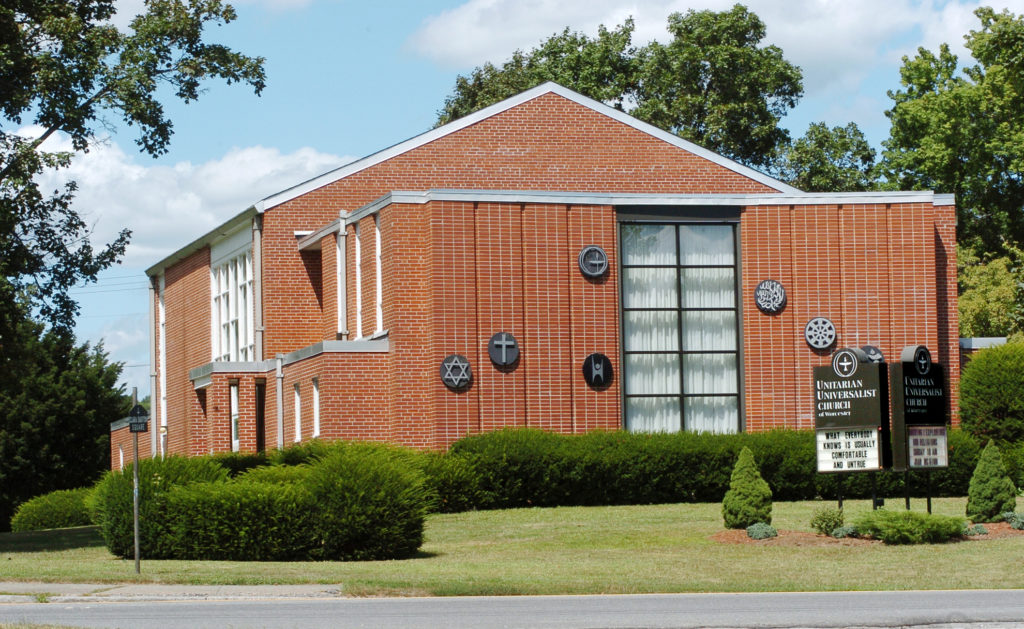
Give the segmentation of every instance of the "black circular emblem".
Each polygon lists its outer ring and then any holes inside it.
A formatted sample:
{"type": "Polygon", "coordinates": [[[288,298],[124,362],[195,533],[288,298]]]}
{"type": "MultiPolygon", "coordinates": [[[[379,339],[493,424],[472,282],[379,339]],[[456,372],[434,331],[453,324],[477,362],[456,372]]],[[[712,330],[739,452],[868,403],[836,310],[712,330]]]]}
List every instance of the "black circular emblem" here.
{"type": "Polygon", "coordinates": [[[805,339],[808,345],[816,349],[826,349],[830,347],[835,343],[836,337],[836,329],[832,322],[826,318],[822,317],[816,317],[807,322],[805,329],[805,339]]]}
{"type": "Polygon", "coordinates": [[[613,375],[611,362],[608,357],[600,353],[592,353],[586,357],[583,363],[583,373],[586,383],[592,387],[599,388],[607,386],[611,383],[613,375]]]}
{"type": "Polygon", "coordinates": [[[757,307],[765,314],[776,314],[782,311],[786,304],[786,291],[782,284],[778,281],[769,279],[761,282],[757,285],[754,295],[757,307]]]}
{"type": "Polygon", "coordinates": [[[849,349],[842,349],[834,355],[832,363],[833,368],[836,375],[846,378],[852,376],[856,371],[858,367],[859,361],[856,353],[849,349]]]}
{"type": "Polygon", "coordinates": [[[500,332],[493,335],[490,339],[488,345],[488,353],[491,360],[495,365],[502,366],[506,366],[514,364],[518,360],[520,353],[518,343],[514,336],[505,332],[500,332]]]}
{"type": "Polygon", "coordinates": [[[608,258],[606,252],[600,247],[596,245],[591,245],[583,248],[580,252],[578,258],[578,262],[580,270],[586,277],[593,278],[598,278],[604,275],[608,268],[608,258]]]}
{"type": "Polygon", "coordinates": [[[865,345],[860,348],[867,356],[870,362],[877,363],[881,363],[885,361],[884,355],[880,349],[875,346],[869,345],[865,345]]]}
{"type": "Polygon", "coordinates": [[[917,372],[921,375],[926,375],[930,371],[931,365],[931,356],[929,350],[924,346],[922,345],[917,347],[914,354],[914,362],[917,372]]]}
{"type": "Polygon", "coordinates": [[[447,387],[457,390],[462,389],[468,386],[473,378],[469,361],[463,355],[453,354],[443,359],[440,369],[440,373],[442,381],[447,387]]]}

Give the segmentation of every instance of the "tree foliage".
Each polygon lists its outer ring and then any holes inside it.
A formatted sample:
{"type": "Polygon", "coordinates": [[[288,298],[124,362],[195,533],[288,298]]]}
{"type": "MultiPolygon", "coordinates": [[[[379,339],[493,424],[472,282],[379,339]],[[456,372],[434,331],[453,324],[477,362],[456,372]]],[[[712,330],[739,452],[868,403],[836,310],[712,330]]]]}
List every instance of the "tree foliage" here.
{"type": "Polygon", "coordinates": [[[996,439],[1003,443],[1024,441],[1024,342],[1015,341],[982,350],[971,358],[964,367],[961,378],[961,416],[963,429],[981,439],[996,439]]]}
{"type": "Polygon", "coordinates": [[[1016,507],[1016,488],[1007,474],[999,449],[993,441],[989,441],[980,458],[969,485],[966,515],[973,522],[992,522],[1001,521],[1003,512],[1013,512],[1016,507]]]}
{"type": "Polygon", "coordinates": [[[1006,337],[1023,332],[1024,312],[1021,304],[1024,297],[1024,271],[1021,263],[1024,258],[1024,253],[1010,244],[1005,255],[980,254],[969,246],[958,246],[957,255],[959,299],[958,301],[960,337],[1006,337]]]}
{"type": "Polygon", "coordinates": [[[740,162],[755,166],[768,166],[788,139],[788,131],[778,126],[782,116],[795,105],[802,94],[801,70],[785,60],[779,47],[759,45],[766,34],[763,22],[755,15],[739,4],[727,11],[690,11],[669,15],[667,28],[673,38],[666,44],[654,42],[644,47],[631,46],[633,23],[631,19],[611,30],[601,26],[596,38],[566,29],[527,52],[517,51],[500,68],[488,63],[472,71],[468,77],[459,76],[439,115],[438,124],[444,124],[547,81],[553,81],[740,162]]]}
{"type": "Polygon", "coordinates": [[[0,530],[5,530],[17,505],[35,496],[57,489],[72,489],[92,483],[109,465],[109,423],[127,415],[130,404],[117,384],[121,371],[120,363],[109,363],[102,346],[76,345],[65,336],[45,329],[42,324],[24,318],[17,329],[18,337],[0,367],[0,530]]]}
{"type": "Polygon", "coordinates": [[[741,450],[730,478],[730,487],[723,498],[722,507],[723,520],[727,528],[746,528],[756,523],[770,524],[772,519],[772,492],[769,486],[761,476],[752,453],[745,445],[741,450]]]}
{"type": "Polygon", "coordinates": [[[866,191],[878,186],[874,170],[876,154],[856,124],[851,122],[844,127],[838,126],[830,128],[822,121],[810,125],[805,135],[785,148],[776,168],[778,177],[799,189],[809,192],[866,191]]]}
{"type": "Polygon", "coordinates": [[[156,156],[165,151],[173,130],[159,99],[167,88],[186,103],[197,98],[203,81],[214,78],[250,84],[258,94],[264,86],[262,59],[247,57],[225,46],[205,42],[205,28],[233,21],[235,10],[218,0],[146,0],[146,12],[134,18],[125,32],[110,23],[116,8],[114,0],[9,0],[0,5],[0,277],[0,355],[9,347],[5,340],[19,324],[22,316],[16,302],[28,298],[35,313],[60,332],[72,329],[77,307],[67,289],[84,281],[94,281],[98,272],[114,263],[124,251],[130,233],[126,229],[111,243],[95,249],[89,239],[90,229],[73,206],[74,182],[57,191],[40,190],[37,177],[45,170],[68,166],[71,154],[45,151],[44,142],[58,132],[69,138],[76,151],[87,151],[100,130],[110,124],[109,115],[138,130],[137,142],[143,151],[156,156]]]}
{"type": "Polygon", "coordinates": [[[982,27],[965,35],[966,46],[978,63],[959,70],[957,57],[943,44],[937,54],[920,47],[916,57],[903,59],[900,90],[888,92],[894,106],[886,114],[892,123],[889,137],[885,142],[881,169],[892,187],[904,189],[928,189],[956,195],[958,211],[958,235],[961,242],[978,245],[986,252],[1002,252],[1007,243],[1024,243],[1024,46],[1024,18],[1004,10],[998,13],[987,7],[974,11],[982,27]]]}

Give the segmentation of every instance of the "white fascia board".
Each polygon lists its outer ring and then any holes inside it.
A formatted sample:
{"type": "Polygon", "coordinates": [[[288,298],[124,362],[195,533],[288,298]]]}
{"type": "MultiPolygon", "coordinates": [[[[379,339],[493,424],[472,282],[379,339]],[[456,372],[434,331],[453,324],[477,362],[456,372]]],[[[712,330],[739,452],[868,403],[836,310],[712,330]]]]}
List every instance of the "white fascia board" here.
{"type": "Polygon", "coordinates": [[[828,205],[906,203],[935,203],[936,195],[929,191],[884,191],[829,193],[765,194],[641,194],[568,192],[440,189],[425,191],[394,191],[349,213],[344,219],[347,226],[392,204],[423,204],[433,201],[496,203],[518,203],[572,205],[652,206],[731,206],[828,205]]]}
{"type": "Polygon", "coordinates": [[[553,82],[546,82],[522,93],[392,146],[265,198],[254,205],[261,212],[358,172],[467,127],[548,93],[553,93],[614,119],[633,128],[726,168],[783,193],[800,193],[797,189],[756,170],[743,165],[635,118],[626,113],[577,93],[553,82]]]}
{"type": "Polygon", "coordinates": [[[297,235],[297,248],[301,251],[307,250],[312,251],[320,250],[321,246],[321,239],[331,234],[338,233],[341,227],[342,222],[340,217],[318,230],[299,237],[297,235]]]}
{"type": "Polygon", "coordinates": [[[251,220],[259,211],[256,207],[252,206],[183,247],[146,269],[146,274],[151,277],[155,277],[163,273],[166,268],[207,246],[221,239],[232,235],[246,222],[251,220]]]}

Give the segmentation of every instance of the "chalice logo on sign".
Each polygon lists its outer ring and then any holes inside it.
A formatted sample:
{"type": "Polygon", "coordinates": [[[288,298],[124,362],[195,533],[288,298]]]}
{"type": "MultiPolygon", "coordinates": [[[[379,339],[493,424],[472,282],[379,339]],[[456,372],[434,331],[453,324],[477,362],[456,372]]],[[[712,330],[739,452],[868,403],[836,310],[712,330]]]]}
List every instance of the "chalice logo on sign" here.
{"type": "Polygon", "coordinates": [[[919,346],[916,350],[914,356],[914,362],[917,372],[921,375],[927,375],[931,367],[931,358],[929,350],[924,346],[919,346]]]}
{"type": "Polygon", "coordinates": [[[852,376],[857,370],[859,362],[856,354],[848,349],[843,349],[835,354],[832,363],[833,369],[837,376],[845,378],[852,376]]]}
{"type": "Polygon", "coordinates": [[[586,277],[595,279],[604,275],[608,268],[608,257],[606,253],[600,246],[595,245],[591,245],[583,248],[580,252],[578,258],[578,264],[581,271],[586,277]]]}

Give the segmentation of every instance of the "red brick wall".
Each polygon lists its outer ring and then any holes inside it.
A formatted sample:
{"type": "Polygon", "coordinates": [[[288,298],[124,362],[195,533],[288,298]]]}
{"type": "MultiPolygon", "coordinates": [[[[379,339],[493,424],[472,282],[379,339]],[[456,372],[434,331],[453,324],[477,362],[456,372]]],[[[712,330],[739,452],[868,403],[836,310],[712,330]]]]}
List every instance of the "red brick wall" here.
{"type": "Polygon", "coordinates": [[[201,430],[193,435],[201,423],[195,414],[199,406],[197,396],[188,375],[190,369],[210,362],[212,357],[211,334],[211,298],[209,249],[205,248],[168,268],[165,273],[166,357],[167,375],[166,379],[168,416],[167,451],[171,454],[193,454],[205,451],[205,435],[201,430]]]}
{"type": "Polygon", "coordinates": [[[881,350],[889,362],[897,360],[904,345],[926,344],[950,370],[951,391],[958,390],[959,360],[956,337],[950,334],[950,320],[955,321],[955,270],[937,246],[936,229],[946,229],[954,210],[921,204],[885,205],[749,207],[741,217],[742,285],[746,428],[755,431],[779,427],[811,428],[815,424],[811,392],[813,367],[827,364],[835,347],[874,345],[881,350]],[[788,304],[782,313],[770,316],[761,313],[754,303],[753,292],[759,281],[775,278],[786,287],[788,304]],[[837,328],[837,342],[831,350],[817,351],[806,345],[803,332],[806,322],[817,315],[829,318],[837,328]]]}
{"type": "MultiPolygon", "coordinates": [[[[133,437],[127,425],[110,433],[110,470],[122,470],[120,463],[122,453],[125,467],[134,461],[134,450],[133,437]]],[[[151,442],[151,434],[147,433],[140,433],[138,442],[140,459],[152,457],[151,442]]],[[[151,432],[154,428],[152,420],[149,425],[151,432]]]]}
{"type": "MultiPolygon", "coordinates": [[[[342,211],[352,211],[394,190],[421,190],[446,188],[651,193],[742,193],[773,192],[766,186],[554,94],[547,94],[275,207],[265,214],[265,261],[264,287],[275,286],[275,292],[265,291],[266,357],[303,347],[334,335],[326,335],[328,311],[321,320],[314,285],[295,247],[294,230],[316,230],[337,218],[342,211]]],[[[372,289],[373,219],[365,219],[362,225],[364,259],[371,262],[364,279],[372,289]]],[[[364,327],[373,328],[373,317],[367,318],[365,305],[373,315],[372,292],[364,294],[364,327]]],[[[354,293],[350,284],[348,329],[355,334],[354,293]]],[[[324,275],[323,295],[330,294],[334,280],[333,273],[324,275]]],[[[349,228],[348,259],[354,257],[353,231],[349,228]]],[[[354,269],[349,266],[349,282],[354,282],[354,269]]]]}

